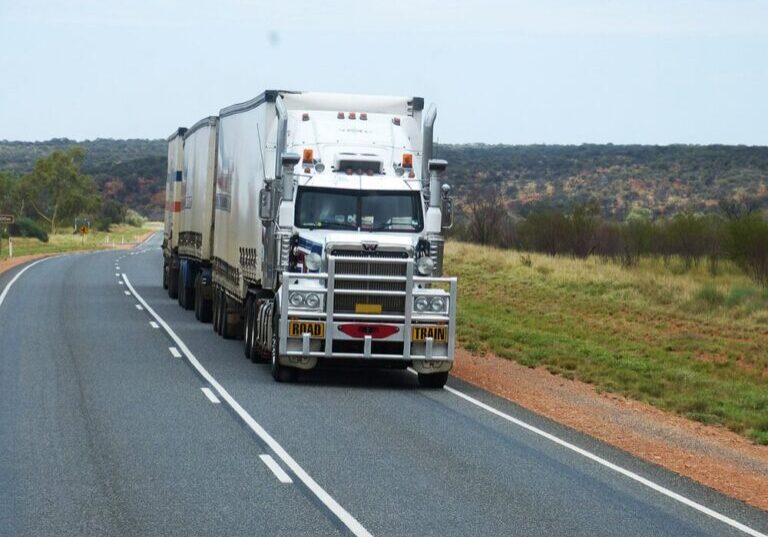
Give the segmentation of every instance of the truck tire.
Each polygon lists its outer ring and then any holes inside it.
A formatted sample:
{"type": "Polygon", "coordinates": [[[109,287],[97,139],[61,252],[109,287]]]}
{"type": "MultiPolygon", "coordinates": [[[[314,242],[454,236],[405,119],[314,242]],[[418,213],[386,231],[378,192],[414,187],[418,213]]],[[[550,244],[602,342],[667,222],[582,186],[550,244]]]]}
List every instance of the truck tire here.
{"type": "Polygon", "coordinates": [[[219,334],[220,317],[219,292],[218,290],[214,288],[213,295],[213,329],[216,334],[219,334]]]}
{"type": "Polygon", "coordinates": [[[189,286],[184,275],[187,271],[180,271],[179,294],[179,303],[182,308],[189,311],[194,306],[195,290],[193,286],[189,286]]]}
{"type": "Polygon", "coordinates": [[[168,266],[167,262],[164,262],[163,269],[162,281],[163,289],[168,289],[168,266]]]}
{"type": "Polygon", "coordinates": [[[179,271],[173,271],[172,266],[173,265],[169,265],[168,291],[169,297],[172,299],[178,299],[178,285],[179,271]]]}
{"type": "Polygon", "coordinates": [[[427,388],[439,389],[443,388],[447,381],[449,374],[448,372],[443,372],[439,373],[429,373],[431,374],[418,373],[418,381],[421,386],[427,388]]]}
{"type": "Polygon", "coordinates": [[[200,273],[198,273],[195,279],[195,293],[194,297],[196,317],[200,322],[206,323],[211,322],[212,314],[212,306],[211,301],[204,298],[202,282],[202,277],[200,273]]]}
{"type": "Polygon", "coordinates": [[[248,296],[246,300],[244,330],[244,353],[246,358],[252,359],[253,351],[253,333],[254,315],[253,315],[255,303],[252,296],[248,296]]]}
{"type": "Polygon", "coordinates": [[[286,367],[280,364],[277,358],[279,354],[279,340],[277,331],[278,323],[273,321],[272,347],[271,366],[271,371],[274,381],[279,382],[292,383],[298,381],[299,371],[297,368],[286,367]]]}
{"type": "Polygon", "coordinates": [[[184,289],[185,289],[184,275],[184,271],[180,270],[178,272],[178,278],[177,287],[178,291],[177,296],[177,301],[180,307],[186,309],[184,301],[185,299],[184,289]]]}

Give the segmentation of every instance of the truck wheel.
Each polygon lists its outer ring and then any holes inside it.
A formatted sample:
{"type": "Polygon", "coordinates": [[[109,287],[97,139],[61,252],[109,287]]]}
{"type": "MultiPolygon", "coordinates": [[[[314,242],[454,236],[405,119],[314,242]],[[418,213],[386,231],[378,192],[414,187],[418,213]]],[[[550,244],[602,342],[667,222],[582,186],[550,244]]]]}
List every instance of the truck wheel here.
{"type": "Polygon", "coordinates": [[[188,285],[189,282],[187,282],[185,277],[183,277],[184,272],[180,271],[181,277],[180,276],[179,295],[180,299],[179,300],[180,304],[183,309],[188,310],[192,309],[194,305],[195,293],[194,287],[188,285]]]}
{"type": "Polygon", "coordinates": [[[163,269],[162,281],[163,289],[168,289],[168,264],[164,262],[163,269]]]}
{"type": "Polygon", "coordinates": [[[421,386],[427,388],[443,388],[447,381],[449,374],[448,372],[442,372],[440,373],[429,373],[431,374],[418,373],[418,381],[421,386]]]}
{"type": "Polygon", "coordinates": [[[218,290],[214,288],[213,295],[213,329],[215,333],[219,334],[220,317],[219,312],[220,308],[219,301],[220,303],[218,290]]]}
{"type": "Polygon", "coordinates": [[[184,271],[180,270],[178,272],[178,278],[177,287],[178,291],[177,296],[177,301],[180,307],[186,309],[185,300],[186,296],[184,292],[185,288],[184,275],[184,271]]]}
{"type": "Polygon", "coordinates": [[[253,351],[253,335],[252,331],[253,323],[253,318],[254,300],[250,295],[246,301],[245,316],[244,339],[244,354],[246,358],[251,359],[253,351]]]}
{"type": "Polygon", "coordinates": [[[279,339],[277,335],[277,322],[273,322],[274,327],[272,337],[272,347],[271,368],[271,372],[274,380],[278,382],[285,382],[290,383],[298,381],[299,370],[295,368],[287,367],[280,364],[277,359],[279,351],[278,347],[279,343],[279,339]]]}
{"type": "Polygon", "coordinates": [[[168,291],[170,299],[178,299],[178,285],[179,271],[172,271],[172,265],[169,265],[168,291]]]}

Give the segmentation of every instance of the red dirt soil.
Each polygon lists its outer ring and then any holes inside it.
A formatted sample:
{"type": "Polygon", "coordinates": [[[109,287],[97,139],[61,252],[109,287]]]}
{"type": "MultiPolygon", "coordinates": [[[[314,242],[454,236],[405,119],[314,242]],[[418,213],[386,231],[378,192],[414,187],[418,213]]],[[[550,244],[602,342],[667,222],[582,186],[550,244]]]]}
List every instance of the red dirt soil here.
{"type": "Polygon", "coordinates": [[[760,446],[724,428],[702,424],[663,411],[649,405],[612,394],[598,393],[592,385],[559,377],[542,368],[532,369],[490,354],[478,356],[458,348],[452,375],[540,414],[620,448],[638,457],[668,469],[758,508],[768,511],[768,446],[760,446]]]}

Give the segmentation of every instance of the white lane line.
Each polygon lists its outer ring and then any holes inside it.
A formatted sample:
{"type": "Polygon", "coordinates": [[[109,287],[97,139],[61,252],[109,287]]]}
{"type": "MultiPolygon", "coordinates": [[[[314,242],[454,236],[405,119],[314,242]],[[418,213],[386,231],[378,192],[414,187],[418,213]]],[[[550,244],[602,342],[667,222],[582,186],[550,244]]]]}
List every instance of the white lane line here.
{"type": "Polygon", "coordinates": [[[169,347],[169,350],[170,352],[174,358],[178,358],[182,357],[182,355],[176,347],[169,347]]]}
{"type": "Polygon", "coordinates": [[[150,321],[149,323],[152,328],[157,329],[159,328],[159,325],[154,321],[150,321]]]}
{"type": "Polygon", "coordinates": [[[135,306],[137,310],[143,310],[143,308],[140,304],[136,304],[135,306]]]}
{"type": "Polygon", "coordinates": [[[260,457],[267,467],[271,470],[278,480],[282,483],[294,483],[290,477],[269,454],[261,454],[260,457]]]}
{"type": "Polygon", "coordinates": [[[115,273],[115,276],[119,278],[120,277],[120,273],[115,273]]]}
{"type": "Polygon", "coordinates": [[[189,362],[250,429],[262,440],[306,487],[357,537],[373,537],[370,533],[305,471],[293,458],[218,382],[202,365],[175,332],[170,327],[148,304],[136,291],[125,274],[123,274],[124,280],[131,291],[180,348],[189,362]]]}
{"type": "Polygon", "coordinates": [[[17,273],[5,287],[0,294],[0,305],[1,307],[10,289],[16,282],[20,278],[22,274],[35,265],[52,258],[44,258],[33,262],[22,269],[17,273]]]}
{"type": "Polygon", "coordinates": [[[125,292],[124,290],[124,293],[125,295],[130,296],[130,292],[126,290],[125,292]]]}
{"type": "Polygon", "coordinates": [[[120,284],[118,285],[124,285],[124,283],[121,279],[118,283],[120,284]]]}
{"type": "Polygon", "coordinates": [[[209,388],[205,387],[204,387],[200,389],[210,401],[211,403],[218,404],[220,403],[220,401],[213,393],[209,388]]]}
{"type": "Polygon", "coordinates": [[[713,518],[754,537],[768,537],[764,534],[754,529],[668,489],[622,467],[608,461],[586,450],[557,437],[525,422],[498,410],[450,386],[444,386],[445,390],[482,409],[487,411],[535,434],[543,437],[565,448],[575,452],[597,463],[629,478],[651,489],[713,518]]]}

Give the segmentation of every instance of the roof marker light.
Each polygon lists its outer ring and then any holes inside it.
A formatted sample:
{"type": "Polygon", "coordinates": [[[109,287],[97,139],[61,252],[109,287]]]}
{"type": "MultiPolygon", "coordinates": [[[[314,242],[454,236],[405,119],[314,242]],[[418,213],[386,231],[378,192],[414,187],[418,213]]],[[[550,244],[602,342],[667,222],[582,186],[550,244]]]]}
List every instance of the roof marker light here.
{"type": "Polygon", "coordinates": [[[313,150],[310,148],[306,148],[303,150],[303,154],[302,161],[305,163],[313,163],[313,150]]]}
{"type": "Polygon", "coordinates": [[[344,119],[344,117],[345,117],[343,112],[338,112],[337,115],[337,119],[344,119]]]}
{"type": "Polygon", "coordinates": [[[356,118],[356,113],[354,112],[349,112],[348,117],[351,120],[355,120],[356,118]]]}
{"type": "Polygon", "coordinates": [[[360,115],[360,120],[367,120],[368,118],[367,113],[363,112],[360,115]]]}
{"type": "Polygon", "coordinates": [[[392,123],[397,126],[399,126],[401,125],[401,121],[399,117],[395,117],[392,119],[392,123]]]}
{"type": "Polygon", "coordinates": [[[302,117],[302,121],[309,121],[310,117],[308,113],[303,113],[302,117]]]}

